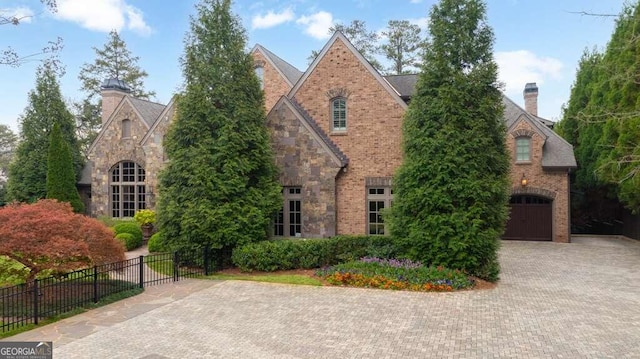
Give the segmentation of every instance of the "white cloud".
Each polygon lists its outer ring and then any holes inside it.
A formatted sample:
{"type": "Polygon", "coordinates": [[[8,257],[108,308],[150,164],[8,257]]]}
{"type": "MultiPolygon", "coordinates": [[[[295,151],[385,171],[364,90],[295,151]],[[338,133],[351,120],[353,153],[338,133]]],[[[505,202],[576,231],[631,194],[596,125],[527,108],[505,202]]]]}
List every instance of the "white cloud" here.
{"type": "Polygon", "coordinates": [[[85,0],[57,0],[57,13],[54,15],[59,19],[75,22],[88,29],[96,31],[107,32],[114,30],[120,31],[124,28],[134,31],[142,35],[150,35],[151,29],[144,21],[143,14],[141,10],[129,4],[124,0],[93,0],[89,2],[85,0]]]}
{"type": "Polygon", "coordinates": [[[265,15],[257,15],[252,18],[252,29],[264,29],[276,26],[289,21],[293,20],[295,15],[291,9],[286,9],[279,13],[276,13],[272,11],[268,11],[265,15]]]}
{"type": "Polygon", "coordinates": [[[426,17],[418,18],[414,18],[406,19],[412,24],[414,24],[419,26],[422,31],[426,31],[428,30],[429,18],[430,20],[429,16],[424,16],[426,17]]]}
{"type": "Polygon", "coordinates": [[[329,29],[333,24],[333,18],[332,14],[324,11],[320,11],[312,15],[307,16],[303,16],[296,20],[297,24],[303,25],[306,27],[304,31],[309,35],[317,39],[322,40],[327,40],[330,36],[329,29]]]}
{"type": "Polygon", "coordinates": [[[12,18],[16,18],[21,23],[30,23],[34,14],[30,8],[24,7],[16,7],[14,8],[0,8],[0,13],[3,17],[12,18]]]}
{"type": "Polygon", "coordinates": [[[539,57],[535,54],[526,50],[518,50],[507,52],[497,52],[495,55],[496,61],[499,67],[499,80],[506,84],[505,91],[507,95],[516,96],[522,93],[526,83],[535,82],[539,85],[544,83],[547,79],[558,80],[562,78],[563,63],[557,59],[549,57],[539,57]]]}

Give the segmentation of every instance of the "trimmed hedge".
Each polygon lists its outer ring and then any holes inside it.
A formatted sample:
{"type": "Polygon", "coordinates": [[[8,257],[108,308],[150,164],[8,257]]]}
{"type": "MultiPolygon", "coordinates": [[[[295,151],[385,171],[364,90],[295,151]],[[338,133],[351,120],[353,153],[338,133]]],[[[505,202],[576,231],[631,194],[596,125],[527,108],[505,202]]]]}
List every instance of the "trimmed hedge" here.
{"type": "Polygon", "coordinates": [[[127,251],[129,251],[137,248],[141,246],[142,244],[142,239],[137,237],[130,233],[123,232],[116,235],[115,238],[120,241],[124,244],[127,251]]]}
{"type": "Polygon", "coordinates": [[[143,234],[142,230],[139,225],[135,222],[128,221],[130,222],[125,222],[116,224],[113,228],[116,235],[123,233],[128,233],[134,236],[137,244],[139,241],[138,247],[142,245],[143,239],[143,234]]]}
{"type": "Polygon", "coordinates": [[[271,240],[248,244],[234,249],[232,255],[232,263],[243,271],[271,271],[297,269],[312,269],[347,262],[369,256],[384,258],[391,258],[396,255],[396,250],[391,237],[383,236],[337,236],[326,239],[291,239],[271,240]]]}
{"type": "Polygon", "coordinates": [[[149,239],[147,244],[148,248],[148,251],[152,253],[161,252],[165,251],[163,247],[160,242],[160,232],[156,232],[156,233],[152,235],[149,239]]]}

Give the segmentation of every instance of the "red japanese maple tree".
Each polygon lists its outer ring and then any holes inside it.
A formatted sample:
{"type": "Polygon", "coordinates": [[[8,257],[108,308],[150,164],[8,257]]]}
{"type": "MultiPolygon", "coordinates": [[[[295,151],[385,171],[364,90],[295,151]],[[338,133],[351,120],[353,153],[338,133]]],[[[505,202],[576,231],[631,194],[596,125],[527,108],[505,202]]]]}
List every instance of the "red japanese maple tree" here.
{"type": "Polygon", "coordinates": [[[59,202],[55,200],[41,200],[33,204],[10,204],[0,209],[0,254],[8,257],[22,264],[30,270],[27,281],[33,280],[40,271],[49,270],[60,273],[92,265],[97,265],[124,260],[124,247],[119,241],[115,240],[113,232],[99,221],[73,212],[72,207],[67,203],[59,202]]]}

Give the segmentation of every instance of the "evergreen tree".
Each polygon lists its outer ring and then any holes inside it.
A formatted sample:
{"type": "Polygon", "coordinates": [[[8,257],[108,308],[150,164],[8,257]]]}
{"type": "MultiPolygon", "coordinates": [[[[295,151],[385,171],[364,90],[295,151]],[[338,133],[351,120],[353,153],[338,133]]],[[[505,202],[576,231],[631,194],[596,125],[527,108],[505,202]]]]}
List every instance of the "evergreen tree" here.
{"type": "Polygon", "coordinates": [[[157,212],[163,243],[175,248],[209,244],[214,248],[228,248],[265,239],[273,216],[282,205],[281,188],[276,181],[277,173],[269,139],[262,91],[253,70],[253,58],[245,52],[246,35],[239,19],[230,12],[231,0],[203,0],[196,6],[198,14],[191,22],[191,30],[186,40],[183,67],[185,82],[185,92],[177,101],[176,117],[167,134],[165,149],[170,160],[161,174],[157,212]]]}
{"type": "Polygon", "coordinates": [[[499,272],[497,253],[500,237],[504,230],[507,217],[509,159],[505,143],[506,131],[504,123],[502,96],[497,78],[497,66],[493,58],[493,33],[486,21],[486,6],[481,0],[441,0],[430,12],[430,42],[425,50],[422,68],[414,96],[405,115],[403,126],[403,144],[404,160],[396,175],[394,186],[394,204],[391,209],[390,230],[410,258],[420,260],[427,264],[456,268],[485,279],[496,280],[499,272]]]}
{"type": "Polygon", "coordinates": [[[387,72],[396,75],[410,73],[412,69],[419,65],[419,51],[422,47],[423,40],[420,37],[421,30],[419,26],[411,23],[406,20],[389,20],[387,29],[381,33],[386,37],[386,42],[380,46],[380,49],[387,59],[393,63],[387,72]]]}
{"type": "Polygon", "coordinates": [[[75,178],[78,179],[83,165],[83,159],[75,135],[75,126],[73,117],[66,107],[61,95],[58,80],[53,68],[46,62],[38,68],[35,89],[29,93],[29,102],[20,120],[20,140],[12,163],[9,169],[9,177],[7,185],[7,195],[9,200],[15,200],[21,202],[33,202],[46,196],[47,161],[49,142],[49,136],[54,122],[58,123],[64,138],[71,150],[75,174],[75,178]]]}
{"type": "Polygon", "coordinates": [[[46,181],[47,199],[55,199],[61,202],[69,202],[76,213],[82,213],[84,209],[84,205],[77,190],[71,150],[68,144],[64,139],[58,123],[55,122],[51,131],[48,151],[47,172],[46,181]]]}
{"type": "Polygon", "coordinates": [[[142,99],[148,99],[155,96],[155,92],[145,90],[144,79],[149,75],[138,66],[139,57],[133,55],[128,49],[125,42],[115,30],[109,33],[107,41],[102,49],[94,48],[96,57],[93,63],[85,63],[82,67],[78,77],[82,84],[81,89],[88,95],[85,99],[73,104],[73,111],[76,118],[82,148],[86,151],[95,138],[102,123],[101,112],[101,85],[105,80],[113,78],[123,80],[131,89],[132,96],[142,99]]]}

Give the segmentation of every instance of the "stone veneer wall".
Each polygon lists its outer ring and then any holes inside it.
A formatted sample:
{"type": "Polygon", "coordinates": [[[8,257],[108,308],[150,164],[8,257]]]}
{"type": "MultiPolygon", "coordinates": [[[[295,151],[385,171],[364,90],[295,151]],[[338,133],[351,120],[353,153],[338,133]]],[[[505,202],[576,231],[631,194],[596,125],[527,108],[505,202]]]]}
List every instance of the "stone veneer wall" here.
{"type": "Polygon", "coordinates": [[[148,201],[147,208],[154,210],[157,202],[159,179],[159,173],[162,170],[167,159],[165,155],[163,144],[169,126],[174,118],[176,109],[174,104],[172,103],[170,108],[165,110],[160,121],[150,134],[142,145],[144,151],[146,155],[146,163],[145,167],[146,173],[147,197],[148,201]]]}
{"type": "Polygon", "coordinates": [[[265,95],[265,103],[266,111],[269,112],[281,97],[289,92],[291,88],[287,82],[274,67],[269,64],[261,53],[257,51],[252,53],[256,66],[262,66],[263,68],[264,91],[265,95]]]}
{"type": "Polygon", "coordinates": [[[112,167],[119,162],[124,161],[133,161],[144,167],[147,161],[147,157],[143,149],[139,144],[142,138],[148,130],[146,126],[133,110],[129,103],[125,102],[123,106],[118,112],[106,128],[103,128],[100,140],[88,155],[88,160],[93,163],[93,167],[91,189],[91,198],[92,202],[91,211],[91,216],[110,216],[109,207],[109,172],[112,167]],[[131,137],[127,138],[122,138],[122,128],[121,124],[124,119],[131,119],[131,137]]]}
{"type": "Polygon", "coordinates": [[[528,194],[546,197],[552,200],[552,215],[553,221],[552,234],[554,242],[570,242],[570,236],[569,176],[567,170],[550,171],[542,169],[542,154],[544,142],[544,138],[539,134],[538,130],[534,128],[526,121],[521,120],[512,128],[507,136],[506,142],[512,156],[510,176],[512,187],[512,194],[528,194]],[[526,133],[532,134],[531,139],[531,162],[516,162],[515,147],[515,140],[518,135],[526,133]],[[523,173],[528,182],[526,186],[522,187],[521,182],[523,173]]]}
{"type": "Polygon", "coordinates": [[[391,177],[402,161],[401,146],[401,126],[404,109],[382,86],[341,40],[337,39],[296,93],[295,98],[309,113],[346,155],[349,159],[349,164],[337,179],[337,234],[365,234],[367,210],[366,205],[366,177],[391,177]],[[330,125],[331,120],[330,99],[338,95],[347,97],[347,131],[343,133],[332,133],[330,125]]]}
{"type": "Polygon", "coordinates": [[[316,137],[303,125],[288,105],[283,104],[267,116],[267,123],[271,131],[272,147],[276,157],[276,163],[280,171],[280,183],[284,186],[300,186],[302,191],[302,237],[306,238],[315,237],[327,237],[334,236],[336,227],[335,178],[340,170],[340,167],[326,151],[316,137]]]}

